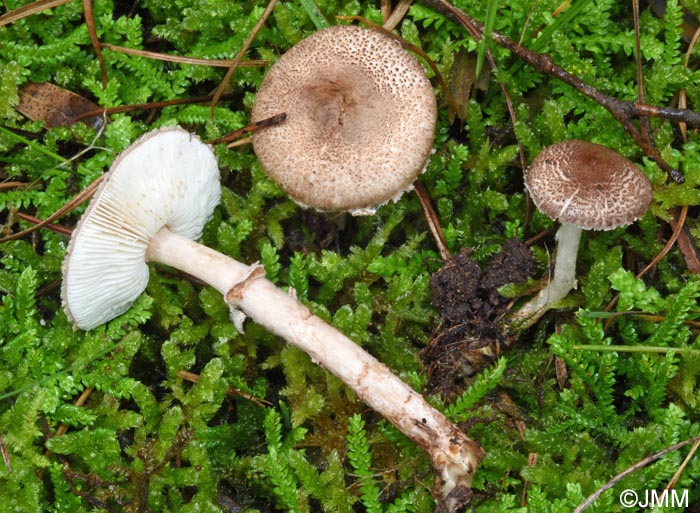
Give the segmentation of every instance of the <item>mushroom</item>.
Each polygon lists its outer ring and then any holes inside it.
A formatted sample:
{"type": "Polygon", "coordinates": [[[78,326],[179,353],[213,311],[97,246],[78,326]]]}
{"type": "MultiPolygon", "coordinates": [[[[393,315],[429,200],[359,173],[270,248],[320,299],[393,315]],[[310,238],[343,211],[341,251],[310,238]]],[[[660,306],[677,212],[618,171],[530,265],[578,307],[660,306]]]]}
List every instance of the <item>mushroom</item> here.
{"type": "Polygon", "coordinates": [[[89,329],[108,321],[126,310],[144,289],[148,279],[147,261],[158,262],[181,270],[203,281],[222,293],[230,306],[243,312],[269,330],[309,354],[312,360],[340,378],[367,404],[393,423],[396,427],[428,452],[437,475],[434,492],[439,500],[454,504],[470,487],[473,474],[483,456],[482,449],[384,365],[334,328],[312,314],[309,309],[265,279],[262,266],[248,266],[193,241],[200,236],[220,197],[219,173],[216,159],[210,147],[183,129],[172,127],[157,130],[142,137],[116,159],[72,235],[63,268],[62,301],[67,316],[78,328],[89,329]]]}
{"type": "Polygon", "coordinates": [[[652,197],[652,186],[645,174],[629,160],[604,146],[580,140],[567,140],[549,146],[537,155],[525,175],[525,186],[537,208],[551,219],[560,221],[561,225],[556,235],[557,245],[553,278],[541,291],[510,318],[510,324],[518,329],[523,329],[533,324],[554,303],[564,298],[576,284],[575,274],[577,253],[582,230],[610,230],[632,223],[648,210],[652,197]]]}
{"type": "Polygon", "coordinates": [[[334,26],[319,31],[295,45],[270,68],[256,96],[252,114],[253,120],[260,120],[284,111],[287,115],[285,123],[253,134],[254,149],[265,173],[277,183],[300,205],[324,211],[350,211],[354,214],[372,214],[377,206],[401,196],[424,170],[432,150],[437,112],[436,99],[423,67],[392,38],[376,31],[353,26],[334,26]]]}

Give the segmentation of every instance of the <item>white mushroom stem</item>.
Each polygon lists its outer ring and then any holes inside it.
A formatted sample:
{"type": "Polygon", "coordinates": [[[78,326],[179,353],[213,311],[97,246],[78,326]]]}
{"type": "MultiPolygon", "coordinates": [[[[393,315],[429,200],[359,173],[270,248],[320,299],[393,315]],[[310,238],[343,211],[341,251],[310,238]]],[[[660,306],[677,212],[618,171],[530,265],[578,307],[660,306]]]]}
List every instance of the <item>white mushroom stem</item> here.
{"type": "Polygon", "coordinates": [[[174,267],[206,282],[224,295],[229,303],[239,308],[258,323],[308,354],[314,362],[322,366],[335,375],[356,392],[360,399],[386,418],[407,436],[428,452],[437,475],[434,493],[441,500],[455,496],[471,486],[472,477],[483,456],[482,448],[471,440],[421,396],[396,376],[384,365],[334,328],[311,313],[308,308],[255,272],[255,267],[248,266],[163,228],[152,238],[147,251],[147,259],[174,267]]]}
{"type": "Polygon", "coordinates": [[[575,276],[577,256],[582,229],[570,224],[562,223],[556,235],[557,245],[555,257],[554,275],[546,287],[541,290],[537,295],[511,316],[509,323],[512,327],[518,330],[525,329],[533,324],[555,303],[566,297],[571,290],[577,285],[575,276]]]}

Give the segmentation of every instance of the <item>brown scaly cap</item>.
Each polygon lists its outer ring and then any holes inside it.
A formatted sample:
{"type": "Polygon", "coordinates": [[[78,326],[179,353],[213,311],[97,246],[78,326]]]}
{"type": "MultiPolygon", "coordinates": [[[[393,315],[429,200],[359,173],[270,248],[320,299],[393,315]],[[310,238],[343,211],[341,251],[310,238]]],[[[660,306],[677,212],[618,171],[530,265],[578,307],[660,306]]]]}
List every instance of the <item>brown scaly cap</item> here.
{"type": "Polygon", "coordinates": [[[348,210],[363,213],[401,195],[424,169],[432,150],[437,112],[436,99],[423,67],[393,39],[376,31],[353,26],[335,26],[317,32],[294,46],[270,69],[257,94],[253,110],[253,120],[258,121],[283,112],[288,116],[282,124],[257,131],[253,137],[254,148],[265,172],[301,205],[327,211],[348,210]]]}
{"type": "Polygon", "coordinates": [[[644,173],[628,159],[601,145],[579,140],[567,140],[547,147],[534,159],[525,176],[525,185],[537,208],[552,219],[585,229],[608,230],[632,223],[646,212],[652,199],[652,187],[644,173]]]}

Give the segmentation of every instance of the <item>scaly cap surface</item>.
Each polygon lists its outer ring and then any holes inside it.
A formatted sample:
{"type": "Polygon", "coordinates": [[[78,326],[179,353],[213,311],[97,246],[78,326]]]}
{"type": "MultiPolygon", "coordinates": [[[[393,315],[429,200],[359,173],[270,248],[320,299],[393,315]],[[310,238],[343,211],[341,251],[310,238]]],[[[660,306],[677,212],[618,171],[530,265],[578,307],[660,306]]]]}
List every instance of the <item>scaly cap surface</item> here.
{"type": "Polygon", "coordinates": [[[579,140],[567,140],[549,146],[540,152],[529,167],[525,176],[525,185],[534,203],[540,211],[555,220],[585,229],[608,230],[632,223],[648,210],[652,197],[652,187],[646,175],[627,158],[601,145],[579,140]]]}
{"type": "Polygon", "coordinates": [[[253,136],[254,148],[265,172],[301,205],[328,211],[348,210],[357,213],[370,213],[372,208],[397,198],[409,188],[425,167],[432,150],[437,112],[436,99],[423,67],[392,38],[376,31],[353,26],[334,26],[322,30],[303,40],[288,51],[269,70],[257,95],[253,109],[253,119],[257,121],[284,112],[287,118],[283,123],[255,132],[253,136]]]}

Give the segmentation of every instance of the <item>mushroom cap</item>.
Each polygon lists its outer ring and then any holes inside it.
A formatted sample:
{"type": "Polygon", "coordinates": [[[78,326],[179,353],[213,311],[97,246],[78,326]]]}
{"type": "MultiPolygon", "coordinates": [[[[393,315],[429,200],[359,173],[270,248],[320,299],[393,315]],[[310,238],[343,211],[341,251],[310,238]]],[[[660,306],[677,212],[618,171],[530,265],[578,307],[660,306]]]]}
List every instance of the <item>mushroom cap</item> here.
{"type": "Polygon", "coordinates": [[[256,96],[252,115],[255,122],[284,112],[287,119],[281,124],[256,131],[253,136],[254,148],[264,171],[300,205],[327,211],[350,210],[357,214],[373,212],[373,208],[401,196],[424,170],[432,150],[437,112],[435,95],[424,69],[416,59],[404,50],[399,42],[379,32],[354,26],[335,26],[319,31],[295,45],[270,68],[256,96]]]}
{"type": "Polygon", "coordinates": [[[538,209],[552,219],[585,229],[608,230],[632,223],[646,212],[652,199],[652,186],[645,174],[628,159],[601,145],[579,140],[567,140],[552,145],[541,151],[533,161],[525,175],[525,186],[538,209]]]}
{"type": "Polygon", "coordinates": [[[77,327],[88,330],[106,322],[126,311],[146,287],[149,275],[146,254],[150,239],[163,227],[190,239],[199,239],[206,222],[219,202],[221,193],[218,164],[211,147],[180,127],[167,127],[147,133],[119,155],[104,178],[72,235],[63,265],[62,302],[67,316],[77,327]]]}

